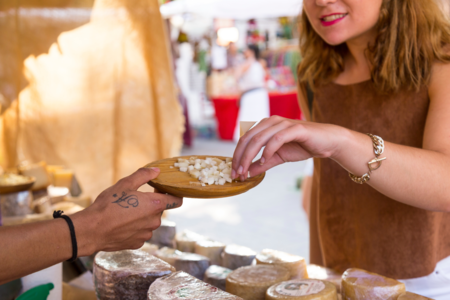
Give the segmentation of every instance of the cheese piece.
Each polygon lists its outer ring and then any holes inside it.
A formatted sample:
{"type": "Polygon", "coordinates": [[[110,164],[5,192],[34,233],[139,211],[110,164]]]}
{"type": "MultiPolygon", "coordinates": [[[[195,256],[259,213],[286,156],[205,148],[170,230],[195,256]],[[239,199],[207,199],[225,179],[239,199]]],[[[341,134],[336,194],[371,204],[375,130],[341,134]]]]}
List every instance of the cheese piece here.
{"type": "Polygon", "coordinates": [[[104,300],[110,299],[135,300],[147,300],[147,292],[151,284],[160,277],[168,275],[175,272],[175,268],[163,261],[143,251],[137,250],[126,250],[114,252],[100,252],[95,256],[94,263],[94,279],[97,298],[104,300]]]}
{"type": "Polygon", "coordinates": [[[186,252],[194,253],[195,251],[195,245],[197,241],[208,239],[204,236],[196,233],[189,230],[185,230],[182,232],[177,234],[176,237],[176,247],[179,251],[186,252]]]}
{"type": "Polygon", "coordinates": [[[268,249],[264,249],[260,253],[256,255],[256,260],[257,264],[270,265],[276,265],[287,268],[290,272],[291,276],[290,279],[299,279],[308,278],[308,276],[305,259],[302,257],[294,255],[280,251],[268,249]]]}
{"type": "Polygon", "coordinates": [[[53,179],[52,181],[54,186],[59,187],[65,187],[69,189],[71,188],[73,179],[74,173],[72,170],[68,169],[59,169],[53,171],[53,179]]]}
{"type": "Polygon", "coordinates": [[[155,255],[159,248],[158,246],[147,242],[145,242],[143,246],[138,250],[140,250],[152,255],[155,255]]]}
{"type": "Polygon", "coordinates": [[[32,188],[33,191],[42,189],[47,188],[50,184],[51,179],[47,171],[46,164],[46,163],[42,161],[36,164],[28,164],[19,166],[18,169],[21,175],[30,176],[36,178],[36,180],[32,188]]]}
{"type": "Polygon", "coordinates": [[[219,266],[215,265],[211,265],[206,271],[204,275],[204,281],[220,289],[225,291],[226,289],[226,279],[228,275],[232,272],[232,270],[219,266]]]}
{"type": "Polygon", "coordinates": [[[308,278],[312,279],[316,279],[325,280],[331,282],[336,286],[338,294],[339,292],[340,294],[340,288],[342,275],[329,268],[324,267],[317,265],[312,264],[307,266],[307,268],[308,278]]]}
{"type": "Polygon", "coordinates": [[[343,299],[348,300],[370,299],[371,300],[396,300],[400,294],[405,293],[405,285],[399,281],[360,269],[353,268],[345,271],[342,277],[341,288],[343,299]]]}
{"type": "Polygon", "coordinates": [[[399,300],[433,300],[430,298],[426,297],[416,294],[408,292],[406,292],[402,294],[396,299],[399,300]]]}
{"type": "Polygon", "coordinates": [[[264,300],[267,289],[271,286],[277,283],[288,280],[290,276],[290,272],[286,269],[280,266],[264,265],[256,265],[254,266],[248,266],[239,268],[228,275],[226,281],[226,291],[232,294],[243,298],[247,300],[264,300]]]}
{"type": "Polygon", "coordinates": [[[195,300],[243,300],[243,299],[225,292],[207,283],[203,282],[184,272],[179,271],[167,276],[156,280],[150,287],[148,291],[148,300],[195,300]]]}
{"type": "Polygon", "coordinates": [[[243,246],[235,245],[228,245],[224,250],[222,257],[222,266],[229,269],[234,270],[241,267],[251,265],[253,261],[256,256],[256,252],[255,252],[249,248],[243,246]]]}
{"type": "Polygon", "coordinates": [[[152,237],[148,242],[159,246],[160,247],[166,247],[175,248],[176,223],[169,221],[165,219],[162,219],[160,227],[153,231],[153,235],[152,237]]]}
{"type": "Polygon", "coordinates": [[[195,245],[195,253],[201,255],[205,256],[209,258],[211,262],[211,264],[218,265],[222,265],[222,253],[226,245],[222,243],[216,241],[210,240],[200,240],[202,241],[197,241],[195,245]]]}
{"type": "Polygon", "coordinates": [[[157,251],[156,255],[157,257],[174,266],[177,270],[185,272],[199,279],[203,280],[205,271],[210,265],[210,260],[206,257],[201,255],[190,253],[183,252],[165,247],[157,251]]]}
{"type": "Polygon", "coordinates": [[[297,279],[295,280],[285,281],[274,285],[270,287],[267,291],[265,300],[337,300],[337,294],[336,287],[331,282],[314,279],[297,279]]]}

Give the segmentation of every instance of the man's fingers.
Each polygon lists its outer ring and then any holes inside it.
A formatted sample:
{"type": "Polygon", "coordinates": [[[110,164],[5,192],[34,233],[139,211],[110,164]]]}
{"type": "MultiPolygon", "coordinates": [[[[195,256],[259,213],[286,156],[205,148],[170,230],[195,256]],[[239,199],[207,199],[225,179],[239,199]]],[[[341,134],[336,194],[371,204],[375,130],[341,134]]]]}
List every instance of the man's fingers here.
{"type": "Polygon", "coordinates": [[[123,189],[134,190],[136,190],[141,186],[151,180],[157,178],[160,172],[161,171],[157,168],[141,168],[129,176],[122,178],[118,183],[123,189]]]}
{"type": "Polygon", "coordinates": [[[172,195],[164,194],[160,194],[150,193],[150,198],[153,204],[153,209],[157,209],[159,211],[176,208],[181,206],[183,202],[183,199],[172,195]]]}

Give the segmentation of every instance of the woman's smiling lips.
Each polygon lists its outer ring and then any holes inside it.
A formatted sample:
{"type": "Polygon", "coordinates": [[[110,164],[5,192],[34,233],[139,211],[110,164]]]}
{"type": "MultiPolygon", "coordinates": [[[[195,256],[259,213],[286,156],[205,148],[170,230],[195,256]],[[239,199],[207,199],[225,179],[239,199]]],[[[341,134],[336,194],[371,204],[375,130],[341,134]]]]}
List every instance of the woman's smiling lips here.
{"type": "Polygon", "coordinates": [[[330,26],[340,21],[346,17],[347,15],[347,13],[333,13],[335,14],[326,15],[321,17],[320,19],[323,26],[330,26]]]}

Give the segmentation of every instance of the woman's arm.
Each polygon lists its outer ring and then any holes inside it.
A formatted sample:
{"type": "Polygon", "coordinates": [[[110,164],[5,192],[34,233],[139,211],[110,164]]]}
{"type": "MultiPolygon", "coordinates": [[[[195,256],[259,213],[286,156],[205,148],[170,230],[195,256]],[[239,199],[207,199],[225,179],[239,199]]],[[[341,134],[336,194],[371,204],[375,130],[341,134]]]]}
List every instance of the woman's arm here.
{"type": "MultiPolygon", "coordinates": [[[[368,184],[380,192],[393,199],[406,204],[428,210],[450,212],[450,194],[447,190],[450,185],[449,173],[450,163],[450,85],[446,82],[450,76],[450,65],[440,65],[435,66],[433,75],[429,88],[430,104],[424,136],[423,149],[409,147],[386,142],[383,157],[387,157],[380,168],[372,173],[368,184]]],[[[358,176],[367,173],[368,169],[367,163],[374,158],[371,138],[364,134],[333,125],[289,120],[278,117],[273,117],[261,123],[242,137],[235,151],[233,160],[234,176],[240,175],[243,180],[249,170],[253,176],[284,162],[303,160],[310,157],[329,158],[335,161],[348,171],[358,176]],[[252,160],[258,152],[265,145],[261,161],[252,164],[252,160]]]]}
{"type": "MultiPolygon", "coordinates": [[[[113,251],[140,248],[152,235],[152,231],[160,226],[161,215],[164,210],[181,206],[182,199],[169,195],[137,192],[139,187],[159,175],[159,169],[147,169],[143,168],[131,175],[122,179],[113,186],[101,193],[90,207],[80,212],[70,216],[74,225],[78,247],[78,256],[87,256],[99,251],[113,251]]],[[[64,218],[18,226],[0,227],[0,284],[7,282],[48,267],[68,259],[72,256],[72,246],[69,228],[64,218]]]]}

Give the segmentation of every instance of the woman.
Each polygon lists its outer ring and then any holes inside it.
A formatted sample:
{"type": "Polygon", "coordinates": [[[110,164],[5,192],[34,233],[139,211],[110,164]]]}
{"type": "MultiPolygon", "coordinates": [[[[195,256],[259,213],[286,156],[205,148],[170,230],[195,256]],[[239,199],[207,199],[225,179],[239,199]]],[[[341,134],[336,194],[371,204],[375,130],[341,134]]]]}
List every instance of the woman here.
{"type": "Polygon", "coordinates": [[[427,0],[305,0],[302,17],[301,50],[304,59],[299,67],[299,78],[303,93],[299,96],[303,111],[313,123],[273,117],[265,120],[244,135],[238,143],[233,160],[233,177],[253,176],[285,162],[304,160],[313,156],[315,165],[311,205],[311,262],[325,265],[341,272],[350,267],[356,267],[405,281],[407,290],[436,299],[450,299],[450,199],[448,174],[450,167],[450,58],[447,46],[450,42],[450,27],[435,2],[427,0]],[[252,159],[265,146],[261,159],[252,164],[252,159]]]}
{"type": "Polygon", "coordinates": [[[267,90],[265,88],[265,79],[266,73],[263,67],[259,61],[260,57],[258,47],[254,45],[249,45],[247,49],[244,53],[246,60],[242,66],[237,68],[237,75],[239,88],[241,92],[240,103],[240,108],[234,135],[234,140],[238,142],[240,135],[240,121],[257,121],[270,116],[269,99],[267,90]]]}

